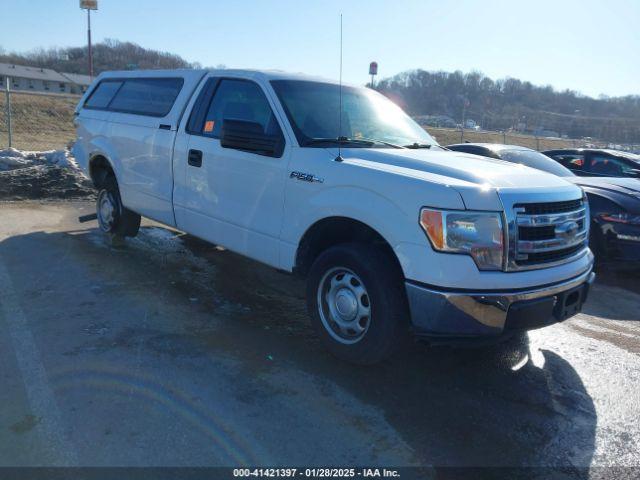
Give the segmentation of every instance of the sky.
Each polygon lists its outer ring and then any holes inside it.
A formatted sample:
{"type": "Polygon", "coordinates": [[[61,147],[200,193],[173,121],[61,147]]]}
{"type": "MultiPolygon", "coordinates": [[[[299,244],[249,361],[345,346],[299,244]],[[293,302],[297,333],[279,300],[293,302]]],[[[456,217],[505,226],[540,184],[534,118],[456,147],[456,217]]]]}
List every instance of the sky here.
{"type": "MultiPolygon", "coordinates": [[[[224,65],[230,68],[271,68],[335,78],[339,76],[340,13],[343,17],[343,80],[361,85],[368,82],[368,62],[378,61],[380,79],[408,70],[479,71],[493,79],[511,77],[561,89],[571,89],[590,96],[640,94],[640,0],[513,0],[509,1],[487,0],[353,0],[349,1],[327,0],[99,0],[99,11],[92,13],[93,42],[108,38],[134,42],[144,47],[171,52],[206,66],[224,65]]],[[[0,45],[5,51],[25,52],[36,48],[86,45],[86,12],[79,10],[79,0],[25,0],[12,2],[3,8],[0,45]]]]}

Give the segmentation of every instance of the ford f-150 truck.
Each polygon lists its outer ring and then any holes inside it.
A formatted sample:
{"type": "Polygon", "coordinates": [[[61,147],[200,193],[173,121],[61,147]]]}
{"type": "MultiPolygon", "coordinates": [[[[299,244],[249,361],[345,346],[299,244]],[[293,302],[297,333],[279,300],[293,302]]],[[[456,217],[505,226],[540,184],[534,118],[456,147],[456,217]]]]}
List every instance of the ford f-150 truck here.
{"type": "Polygon", "coordinates": [[[76,160],[98,188],[97,215],[100,228],[110,235],[134,236],[144,216],[285,271],[306,277],[308,310],[317,332],[333,353],[349,361],[368,365],[388,357],[409,333],[439,341],[506,338],[514,332],[535,328],[566,319],[580,311],[593,278],[593,256],[588,247],[588,204],[581,189],[555,176],[523,166],[446,150],[389,99],[372,90],[304,76],[273,72],[229,70],[174,70],[102,73],[80,101],[76,111],[77,140],[73,149],[76,160]]]}

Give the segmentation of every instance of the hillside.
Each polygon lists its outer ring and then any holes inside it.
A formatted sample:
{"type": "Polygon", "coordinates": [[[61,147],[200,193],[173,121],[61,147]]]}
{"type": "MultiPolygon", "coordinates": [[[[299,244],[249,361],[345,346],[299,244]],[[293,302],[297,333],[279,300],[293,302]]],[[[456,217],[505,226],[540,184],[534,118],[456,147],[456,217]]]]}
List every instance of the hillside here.
{"type": "MultiPolygon", "coordinates": [[[[145,48],[130,42],[123,42],[111,39],[107,39],[103,42],[93,45],[93,56],[94,70],[97,75],[105,70],[154,69],[192,68],[200,65],[190,63],[178,55],[145,48]]],[[[58,71],[71,73],[88,74],[88,48],[84,47],[75,47],[40,49],[25,53],[3,53],[0,47],[0,63],[11,63],[48,68],[58,71]]]]}
{"type": "Polygon", "coordinates": [[[451,73],[417,70],[402,73],[379,82],[377,89],[400,104],[413,116],[446,116],[457,123],[461,123],[464,109],[466,119],[473,119],[487,130],[510,130],[530,132],[545,130],[573,138],[591,137],[615,142],[640,143],[640,96],[590,98],[570,90],[556,91],[550,86],[535,86],[529,82],[511,78],[494,80],[476,72],[464,74],[458,71],[451,73]]]}

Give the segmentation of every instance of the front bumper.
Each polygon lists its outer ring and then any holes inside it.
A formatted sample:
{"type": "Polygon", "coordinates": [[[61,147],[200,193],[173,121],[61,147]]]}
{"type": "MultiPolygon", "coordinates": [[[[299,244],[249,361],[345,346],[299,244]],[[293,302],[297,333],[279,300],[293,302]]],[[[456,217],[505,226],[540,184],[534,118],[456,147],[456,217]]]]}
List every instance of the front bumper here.
{"type": "Polygon", "coordinates": [[[608,259],[632,262],[640,262],[640,226],[636,225],[615,225],[615,228],[610,228],[604,237],[605,243],[606,255],[608,259]]]}
{"type": "Polygon", "coordinates": [[[530,290],[501,292],[481,291],[464,292],[460,291],[442,290],[407,281],[406,289],[414,332],[418,335],[437,337],[497,337],[510,332],[520,330],[529,330],[561,321],[579,312],[588,295],[589,288],[596,276],[590,269],[575,278],[556,284],[530,290]]]}

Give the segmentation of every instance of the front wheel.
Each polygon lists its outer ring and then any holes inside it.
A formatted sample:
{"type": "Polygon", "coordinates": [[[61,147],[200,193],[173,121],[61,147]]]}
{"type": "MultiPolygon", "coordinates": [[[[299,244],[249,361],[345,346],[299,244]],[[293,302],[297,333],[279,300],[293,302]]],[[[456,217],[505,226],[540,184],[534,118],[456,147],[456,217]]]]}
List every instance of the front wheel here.
{"type": "Polygon", "coordinates": [[[96,203],[96,208],[98,223],[101,230],[105,233],[123,237],[127,236],[132,237],[137,234],[140,226],[141,217],[134,212],[125,208],[122,204],[117,183],[114,177],[110,176],[105,181],[99,191],[96,203]]]}
{"type": "Polygon", "coordinates": [[[331,247],[320,255],[311,268],[307,284],[307,304],[314,327],[329,350],[339,358],[357,364],[372,364],[388,358],[396,350],[408,333],[408,310],[402,275],[399,268],[389,253],[375,245],[354,243],[331,247]]]}

